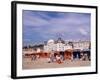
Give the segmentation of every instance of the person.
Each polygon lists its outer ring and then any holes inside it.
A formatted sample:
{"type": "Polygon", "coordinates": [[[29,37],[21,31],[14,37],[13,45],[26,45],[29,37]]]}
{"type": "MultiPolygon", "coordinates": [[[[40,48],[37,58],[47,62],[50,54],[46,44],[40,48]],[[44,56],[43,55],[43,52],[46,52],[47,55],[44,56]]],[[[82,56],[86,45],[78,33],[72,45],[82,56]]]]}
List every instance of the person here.
{"type": "Polygon", "coordinates": [[[60,54],[59,54],[57,55],[56,56],[56,60],[58,64],[61,64],[62,63],[60,54]]]}
{"type": "Polygon", "coordinates": [[[84,55],[82,51],[80,55],[80,60],[83,60],[84,59],[84,55]]]}
{"type": "Polygon", "coordinates": [[[48,63],[54,62],[54,53],[50,53],[50,54],[47,58],[48,63]]]}
{"type": "Polygon", "coordinates": [[[60,52],[61,60],[64,61],[65,60],[64,57],[64,52],[62,51],[60,52]]]}
{"type": "Polygon", "coordinates": [[[53,49],[50,55],[51,62],[54,62],[55,57],[54,56],[54,52],[53,49]]]}
{"type": "Polygon", "coordinates": [[[40,57],[39,54],[36,55],[37,59],[41,58],[40,57]]]}
{"type": "Polygon", "coordinates": [[[32,55],[31,61],[35,61],[36,59],[36,55],[34,55],[36,54],[32,55]]]}
{"type": "Polygon", "coordinates": [[[47,59],[48,63],[51,63],[51,60],[49,56],[47,59]]]}

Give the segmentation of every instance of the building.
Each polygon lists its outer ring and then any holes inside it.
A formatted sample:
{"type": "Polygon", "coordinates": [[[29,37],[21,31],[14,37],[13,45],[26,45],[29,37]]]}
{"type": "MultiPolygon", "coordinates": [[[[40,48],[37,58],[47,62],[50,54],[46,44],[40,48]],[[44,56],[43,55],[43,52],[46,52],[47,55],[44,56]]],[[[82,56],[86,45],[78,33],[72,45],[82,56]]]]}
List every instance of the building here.
{"type": "Polygon", "coordinates": [[[54,41],[53,39],[48,40],[46,44],[44,46],[44,50],[45,52],[58,51],[64,51],[68,49],[72,49],[72,46],[70,44],[66,43],[65,42],[65,41],[60,38],[58,38],[58,39],[54,41]]]}
{"type": "Polygon", "coordinates": [[[75,49],[73,50],[78,49],[80,50],[89,49],[90,45],[90,41],[85,41],[87,40],[83,41],[78,40],[80,41],[65,41],[60,38],[59,38],[56,40],[51,39],[47,41],[44,45],[44,50],[45,52],[58,51],[65,51],[71,49],[71,50],[75,49]]]}
{"type": "Polygon", "coordinates": [[[82,50],[86,49],[84,50],[89,49],[90,45],[90,41],[75,41],[77,42],[73,42],[73,45],[74,49],[78,49],[82,50]]]}

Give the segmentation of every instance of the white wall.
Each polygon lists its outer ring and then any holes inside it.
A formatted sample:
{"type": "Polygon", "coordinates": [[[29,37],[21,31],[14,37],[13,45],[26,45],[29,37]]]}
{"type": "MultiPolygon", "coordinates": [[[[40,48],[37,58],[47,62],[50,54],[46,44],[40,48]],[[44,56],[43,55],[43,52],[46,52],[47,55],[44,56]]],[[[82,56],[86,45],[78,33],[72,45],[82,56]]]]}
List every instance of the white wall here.
{"type": "MultiPolygon", "coordinates": [[[[11,80],[10,75],[10,70],[11,60],[10,62],[11,58],[11,53],[10,49],[11,45],[10,46],[11,42],[11,34],[10,36],[11,30],[11,21],[10,6],[11,0],[0,0],[0,80],[11,80]]],[[[42,80],[56,80],[56,79],[59,80],[100,80],[100,73],[99,71],[99,74],[89,75],[84,75],[70,76],[56,77],[46,78],[42,78],[42,80]]],[[[73,4],[82,4],[89,5],[87,4],[94,5],[100,5],[100,1],[100,0],[29,0],[32,1],[36,1],[40,2],[38,1],[45,2],[52,2],[56,3],[55,2],[59,3],[63,3],[70,4],[68,3],[73,4]]],[[[26,79],[29,80],[41,80],[40,78],[35,78],[37,79],[26,79]]],[[[99,55],[99,60],[97,61],[100,61],[100,54],[97,55],[99,55]]],[[[100,13],[100,6],[99,7],[99,15],[100,13]]],[[[100,20],[100,15],[98,16],[99,18],[99,22],[100,20]]],[[[98,41],[100,41],[100,36],[99,39],[98,41]]],[[[100,64],[99,62],[99,66],[100,68],[100,64]]],[[[100,48],[99,51],[98,53],[100,52],[100,48]]],[[[100,27],[98,29],[100,30],[100,27]]],[[[99,30],[99,35],[100,33],[100,32],[99,30]]],[[[99,45],[100,43],[100,42],[98,43],[99,45]]],[[[27,0],[23,0],[25,1],[27,0]]],[[[98,25],[100,26],[100,24],[98,25]]],[[[100,45],[98,46],[100,47],[100,45]]],[[[98,70],[100,71],[100,69],[98,70]]]]}

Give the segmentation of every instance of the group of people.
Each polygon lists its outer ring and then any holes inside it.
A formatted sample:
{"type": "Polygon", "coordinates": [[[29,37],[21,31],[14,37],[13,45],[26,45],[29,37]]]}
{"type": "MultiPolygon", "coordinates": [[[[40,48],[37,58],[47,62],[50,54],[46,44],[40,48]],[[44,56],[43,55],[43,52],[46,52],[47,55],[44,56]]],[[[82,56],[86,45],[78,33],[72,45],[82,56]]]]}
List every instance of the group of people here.
{"type": "MultiPolygon", "coordinates": [[[[57,53],[51,52],[48,58],[48,63],[55,62],[59,63],[59,64],[63,63],[63,62],[66,58],[65,59],[65,54],[66,53],[62,52],[57,53]]],[[[72,55],[70,55],[70,59],[71,61],[76,60],[82,60],[83,61],[90,60],[90,52],[82,52],[78,51],[76,52],[72,52],[72,55]]]]}
{"type": "Polygon", "coordinates": [[[40,58],[40,56],[38,55],[33,54],[31,58],[31,61],[34,61],[40,58]]]}
{"type": "MultiPolygon", "coordinates": [[[[59,64],[63,63],[66,58],[65,57],[65,52],[61,51],[63,52],[56,52],[52,51],[47,57],[47,62],[50,63],[55,62],[59,64]]],[[[86,53],[81,52],[77,51],[78,52],[73,52],[71,56],[70,54],[71,59],[70,60],[72,61],[76,59],[81,60],[90,60],[90,52],[86,53]]],[[[34,61],[40,58],[40,55],[34,55],[36,54],[32,55],[31,60],[34,61]]]]}
{"type": "Polygon", "coordinates": [[[48,59],[48,63],[55,62],[57,62],[59,64],[63,63],[64,59],[64,53],[62,52],[58,53],[60,54],[52,52],[51,52],[48,58],[46,59],[48,59]]]}

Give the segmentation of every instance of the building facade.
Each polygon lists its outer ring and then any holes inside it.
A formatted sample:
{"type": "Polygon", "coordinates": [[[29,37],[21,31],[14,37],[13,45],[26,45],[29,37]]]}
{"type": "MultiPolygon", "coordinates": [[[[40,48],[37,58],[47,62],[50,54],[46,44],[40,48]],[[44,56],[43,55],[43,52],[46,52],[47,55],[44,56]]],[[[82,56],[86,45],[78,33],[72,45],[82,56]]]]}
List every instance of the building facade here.
{"type": "Polygon", "coordinates": [[[54,40],[52,39],[48,40],[46,44],[44,46],[44,50],[45,52],[58,51],[65,51],[71,49],[71,50],[76,49],[82,50],[87,49],[89,49],[90,45],[90,41],[70,41],[72,42],[68,41],[65,41],[60,38],[56,39],[58,40],[54,40]]]}

